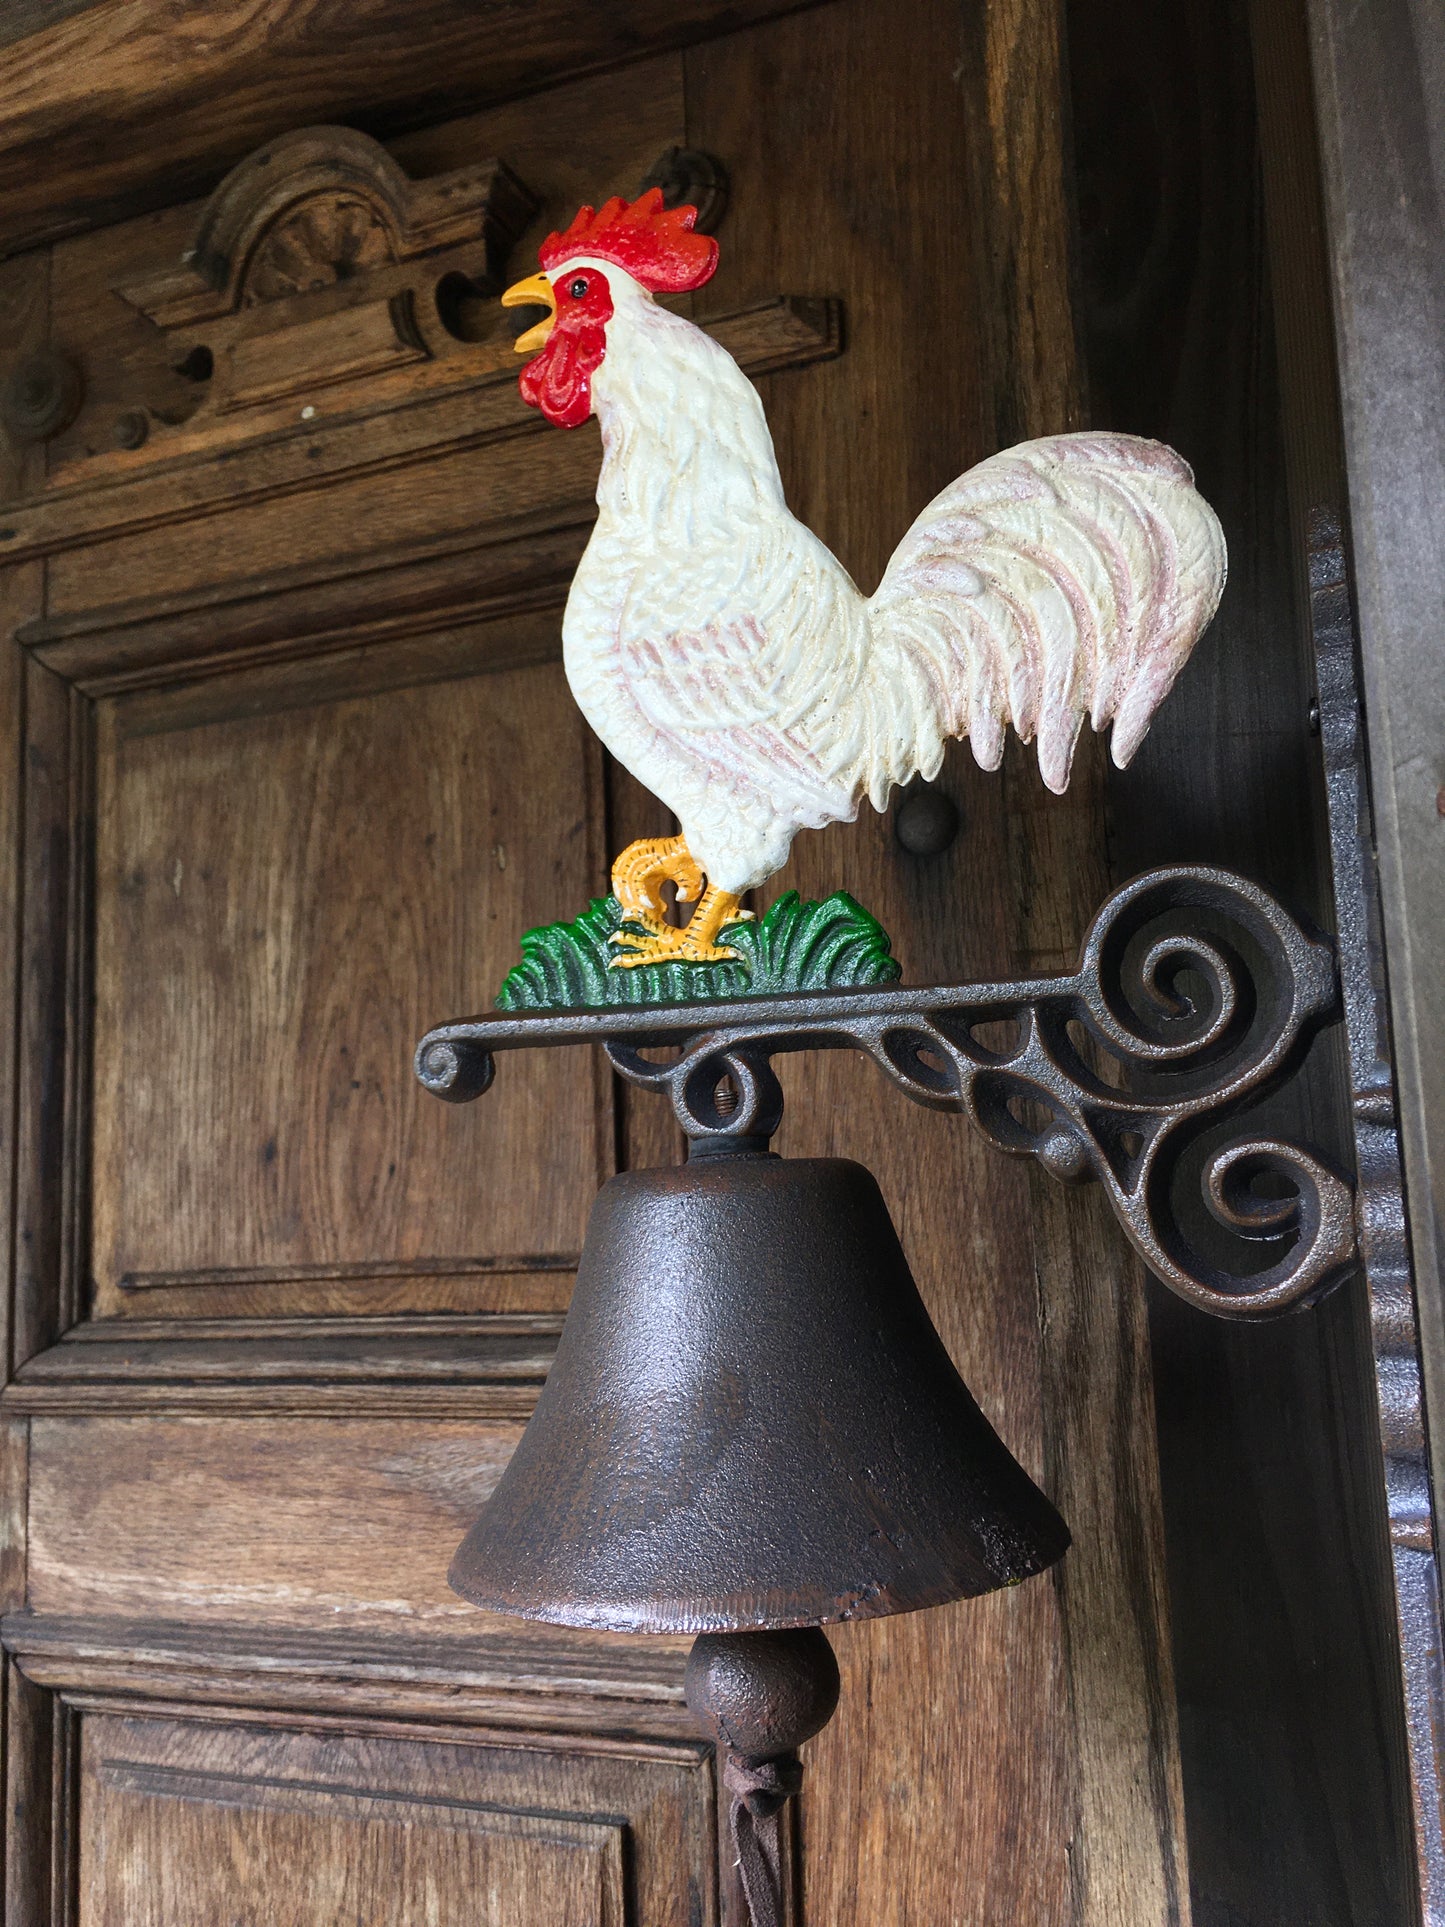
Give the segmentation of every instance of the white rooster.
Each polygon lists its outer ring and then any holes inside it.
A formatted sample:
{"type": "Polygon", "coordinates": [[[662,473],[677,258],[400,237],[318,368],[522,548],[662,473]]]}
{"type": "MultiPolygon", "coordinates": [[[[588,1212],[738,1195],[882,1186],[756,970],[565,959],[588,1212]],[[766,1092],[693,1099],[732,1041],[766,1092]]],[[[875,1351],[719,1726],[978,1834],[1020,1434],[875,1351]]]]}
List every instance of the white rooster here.
{"type": "Polygon", "coordinates": [[[1028,443],[982,461],[934,498],[902,540],[874,596],[865,599],[830,551],[788,511],[760,396],[723,348],[653,297],[700,287],[716,268],[717,243],[694,232],[692,208],[665,211],[658,191],[588,209],[540,249],[543,272],[507,289],[504,304],[545,304],[551,314],[516,341],[519,352],[540,351],[521,374],[522,395],[560,427],[599,417],[603,443],[598,520],[571,587],[563,628],[565,669],[578,704],[608,749],[676,814],[681,836],[632,844],[614,864],[613,887],[629,920],[648,934],[616,933],[618,967],[678,958],[708,963],[735,955],[718,939],[741,914],[739,896],[783,866],[797,831],[855,817],[864,794],[881,811],[893,786],[937,773],[948,738],[968,736],[981,766],[998,767],[1007,724],[1036,745],[1044,782],[1063,791],[1081,723],[1113,724],[1112,755],[1124,767],[1214,611],[1226,576],[1224,538],[1187,465],[1164,445],[1120,434],[1071,434],[1028,443]],[[664,877],[696,908],[684,929],[665,921],[664,877]]]}

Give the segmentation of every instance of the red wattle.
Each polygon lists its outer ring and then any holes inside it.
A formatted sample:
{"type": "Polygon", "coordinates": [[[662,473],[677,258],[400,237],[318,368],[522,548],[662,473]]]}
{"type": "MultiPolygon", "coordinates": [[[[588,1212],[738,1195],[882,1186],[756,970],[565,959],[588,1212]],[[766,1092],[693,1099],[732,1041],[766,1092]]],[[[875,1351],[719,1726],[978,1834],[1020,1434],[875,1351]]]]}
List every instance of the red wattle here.
{"type": "Polygon", "coordinates": [[[589,419],[592,411],[590,379],[605,354],[605,326],[589,322],[557,323],[541,352],[523,368],[519,381],[522,398],[530,405],[538,408],[552,424],[565,428],[579,427],[589,419]]]}

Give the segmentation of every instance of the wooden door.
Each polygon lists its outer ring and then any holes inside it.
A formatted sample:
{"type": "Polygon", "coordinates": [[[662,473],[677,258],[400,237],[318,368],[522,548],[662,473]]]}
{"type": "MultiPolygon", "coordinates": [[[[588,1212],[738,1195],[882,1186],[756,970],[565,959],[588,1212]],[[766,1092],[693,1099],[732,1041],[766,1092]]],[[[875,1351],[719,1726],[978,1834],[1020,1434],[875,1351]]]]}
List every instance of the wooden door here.
{"type": "MultiPolygon", "coordinates": [[[[14,1266],[5,1421],[6,1921],[55,1927],[411,1921],[703,1927],[737,1917],[710,1760],[681,1705],[682,1642],[555,1633],[471,1611],[446,1589],[448,1557],[505,1463],[547,1371],[594,1188],[615,1169],[679,1155],[668,1117],[579,1053],[512,1065],[483,1103],[453,1111],[420,1092],[409,1064],[423,1028],[488,1004],[526,926],[574,913],[604,886],[609,853],[660,822],[650,798],[605,759],[572,705],[560,664],[559,613],[591,516],[596,429],[559,434],[523,408],[497,289],[582,202],[633,191],[674,148],[715,155],[729,178],[722,267],[695,310],[762,385],[792,505],[869,586],[919,505],[974,459],[1074,420],[1057,21],[1050,9],[840,0],[574,78],[530,68],[507,101],[388,140],[274,117],[218,189],[33,248],[0,265],[9,347],[82,391],[9,442],[3,481],[5,787],[0,972],[14,1001],[14,1266]]],[[[792,1067],[783,1149],[859,1155],[878,1172],[940,1329],[986,1411],[1070,1520],[1078,1542],[1059,1572],[991,1600],[837,1631],[843,1712],[811,1749],[797,1845],[801,1918],[819,1924],[1159,1923],[1187,1918],[1147,1356],[1137,1271],[1098,1203],[1065,1197],[938,1117],[910,1111],[861,1064],[835,1057],[792,1067]]],[[[986,777],[959,751],[942,774],[963,831],[941,856],[907,856],[885,817],[802,839],[780,887],[853,890],[883,918],[913,981],[1064,968],[1104,884],[1097,757],[1089,750],[1068,801],[1049,799],[1025,756],[986,777]]]]}

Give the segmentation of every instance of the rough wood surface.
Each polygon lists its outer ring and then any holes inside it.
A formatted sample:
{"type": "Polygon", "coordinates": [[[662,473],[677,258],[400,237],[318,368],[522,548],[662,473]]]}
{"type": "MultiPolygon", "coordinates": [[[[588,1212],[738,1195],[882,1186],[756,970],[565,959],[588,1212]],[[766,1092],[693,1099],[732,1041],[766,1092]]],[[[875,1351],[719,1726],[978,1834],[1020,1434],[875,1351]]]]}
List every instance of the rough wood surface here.
{"type": "Polygon", "coordinates": [[[445,1584],[450,1557],[498,1477],[520,1433],[520,1421],[321,1418],[157,1418],[35,1418],[31,1430],[28,1603],[35,1612],[224,1621],[245,1617],[255,1625],[391,1630],[499,1631],[502,1624],[465,1606],[445,1584]]]}
{"type": "Polygon", "coordinates": [[[13,640],[14,630],[42,609],[43,579],[38,564],[0,572],[0,1282],[0,1362],[8,1376],[18,1248],[19,1098],[22,1042],[18,995],[23,975],[20,942],[25,867],[21,839],[24,780],[25,657],[13,640]]]}
{"type": "Polygon", "coordinates": [[[668,1759],[640,1759],[578,1747],[554,1756],[536,1748],[449,1742],[381,1731],[346,1733],[96,1711],[84,1719],[80,1761],[79,1922],[84,1927],[223,1918],[256,1927],[274,1922],[306,1927],[321,1916],[401,1923],[415,1919],[419,1894],[437,1927],[461,1927],[478,1917],[563,1919],[580,1927],[624,1927],[628,1916],[664,1927],[689,1927],[712,1916],[710,1764],[700,1750],[668,1759]]]}
{"type": "MultiPolygon", "coordinates": [[[[305,1414],[520,1418],[529,1416],[551,1361],[562,1319],[557,1316],[492,1313],[483,1316],[227,1318],[152,1319],[139,1317],[83,1322],[27,1364],[0,1394],[0,1412],[133,1415],[143,1413],[305,1414]]],[[[23,1507],[24,1453],[20,1454],[19,1488],[23,1507]]]]}
{"type": "Polygon", "coordinates": [[[211,1717],[306,1716],[355,1721],[361,1692],[368,1717],[447,1726],[505,1731],[515,1745],[548,1746],[558,1734],[585,1735],[593,1752],[624,1750],[637,1757],[674,1757],[680,1743],[700,1752],[695,1723],[682,1698],[687,1641],[619,1639],[530,1625],[494,1632],[472,1626],[458,1639],[372,1632],[362,1644],[354,1634],[279,1630],[242,1622],[205,1624],[110,1617],[82,1618],[18,1612],[6,1617],[0,1633],[28,1681],[68,1697],[117,1695],[206,1706],[211,1717]]]}
{"type": "Polygon", "coordinates": [[[63,1330],[62,1299],[67,1296],[66,1245],[67,1152],[74,1152],[73,1116],[67,1113],[67,1062],[75,1047],[75,1012],[67,1007],[67,986],[76,933],[70,913],[72,876],[79,856],[75,846],[73,759],[70,698],[66,685],[34,663],[27,664],[23,699],[17,718],[25,776],[25,840],[21,869],[22,917],[18,994],[17,1137],[15,1156],[15,1265],[11,1339],[11,1368],[49,1343],[63,1330]]]}
{"type": "Polygon", "coordinates": [[[97,1309],[114,1314],[140,1286],[238,1283],[360,1282],[381,1253],[401,1276],[410,1257],[429,1276],[448,1260],[456,1276],[566,1269],[574,1263],[597,1172],[589,1136],[568,1126],[590,1108],[591,1065],[580,1055],[532,1070],[496,1103],[458,1112],[431,1101],[409,1072],[414,1039],[441,1015],[488,1004],[513,958],[517,934],[564,904],[585,901],[591,883],[583,727],[558,669],[545,666],[103,745],[99,810],[93,1223],[97,1309]]]}
{"type": "Polygon", "coordinates": [[[5,207],[0,250],[10,251],[207,189],[262,140],[321,121],[340,121],[378,134],[441,118],[474,105],[523,97],[568,75],[603,69],[792,7],[798,0],[628,0],[602,8],[545,0],[523,9],[460,0],[426,0],[400,17],[385,0],[185,0],[159,16],[142,0],[97,0],[97,4],[0,49],[0,199],[5,207]]]}
{"type": "MultiPolygon", "coordinates": [[[[782,1151],[858,1155],[878,1174],[926,1299],[955,1360],[1010,1447],[1062,1502],[1080,1543],[1060,1578],[933,1613],[837,1629],[844,1714],[812,1744],[801,1814],[807,1920],[1148,1923],[1186,1918],[1148,1386],[1136,1269],[1113,1230],[1094,1218],[1060,1238],[1075,1199],[1041,1205],[1025,1174],[944,1120],[900,1106],[867,1066],[835,1056],[789,1063],[782,1151]]],[[[917,9],[904,36],[879,8],[847,5],[688,54],[689,138],[736,158],[735,193],[761,205],[784,173],[792,185],[725,250],[718,293],[745,300],[785,253],[805,286],[841,288],[848,306],[848,349],[842,360],[765,387],[790,503],[868,589],[916,510],[951,477],[1010,437],[1069,425],[1072,381],[1057,107],[1058,19],[1050,8],[987,9],[963,31],[948,7],[917,9]],[[937,184],[966,181],[973,199],[945,196],[937,184]],[[900,97],[916,104],[903,122],[889,104],[900,97]],[[986,197],[1004,211],[974,222],[986,197]]],[[[882,918],[913,982],[1072,962],[1100,837],[1097,795],[1011,798],[958,749],[939,779],[962,813],[959,840],[939,858],[910,858],[867,808],[854,828],[801,837],[779,885],[819,896],[843,883],[882,918]],[[1023,800],[1036,819],[1018,839],[1009,829],[1008,801],[1023,800]]]]}

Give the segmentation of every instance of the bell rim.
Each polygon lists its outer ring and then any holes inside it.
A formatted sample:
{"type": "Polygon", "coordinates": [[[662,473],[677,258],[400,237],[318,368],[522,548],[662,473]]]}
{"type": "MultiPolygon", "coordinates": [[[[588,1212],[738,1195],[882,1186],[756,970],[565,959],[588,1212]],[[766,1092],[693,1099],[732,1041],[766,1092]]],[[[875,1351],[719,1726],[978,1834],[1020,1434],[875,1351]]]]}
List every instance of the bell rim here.
{"type": "Polygon", "coordinates": [[[605,1604],[582,1601],[522,1602],[470,1585],[458,1569],[465,1542],[447,1575],[450,1589],[472,1606],[501,1616],[574,1629],[622,1634],[695,1636],[702,1633],[781,1631],[895,1617],[1010,1590],[1051,1569],[1071,1547],[1073,1537],[1060,1517],[1060,1544],[1028,1568],[983,1586],[952,1584],[912,1587],[906,1600],[881,1588],[870,1596],[834,1599],[829,1605],[793,1610],[704,1610],[682,1601],[655,1601],[629,1611],[614,1600],[605,1604]]]}

